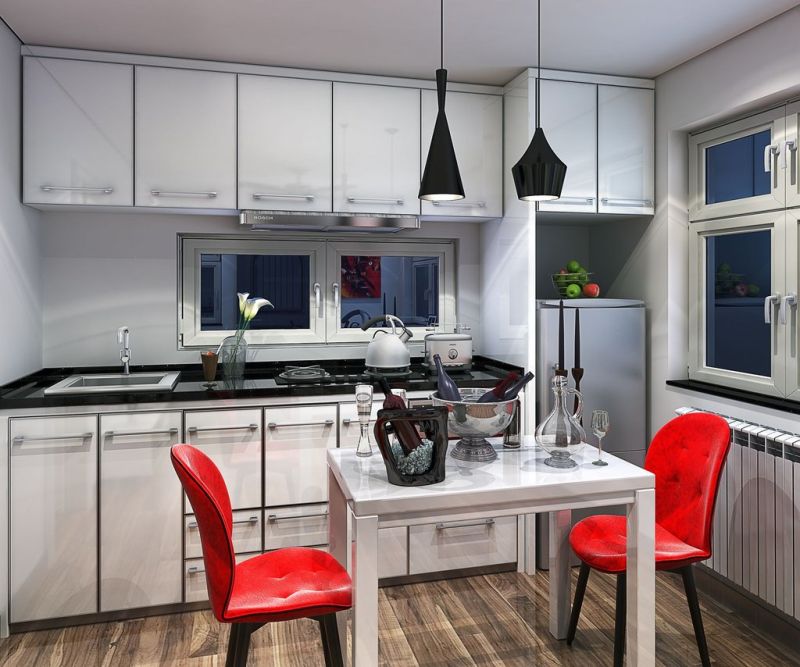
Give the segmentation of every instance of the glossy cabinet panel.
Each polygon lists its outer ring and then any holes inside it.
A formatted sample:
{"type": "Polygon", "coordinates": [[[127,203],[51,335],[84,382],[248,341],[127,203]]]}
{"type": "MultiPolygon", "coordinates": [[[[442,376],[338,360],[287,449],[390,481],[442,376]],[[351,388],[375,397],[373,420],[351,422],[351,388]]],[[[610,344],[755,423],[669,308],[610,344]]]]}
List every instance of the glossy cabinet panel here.
{"type": "MultiPolygon", "coordinates": [[[[206,579],[204,562],[202,558],[186,560],[184,564],[184,585],[185,589],[184,598],[184,602],[200,602],[208,600],[208,592],[206,579]]],[[[235,557],[236,562],[240,563],[253,557],[258,555],[258,553],[250,553],[246,554],[237,554],[235,557]]]]}
{"type": "Polygon", "coordinates": [[[408,575],[408,528],[401,526],[400,527],[382,528],[378,529],[378,577],[383,578],[403,576],[408,575]]]}
{"type": "Polygon", "coordinates": [[[127,206],[133,205],[133,66],[46,58],[24,57],[23,62],[23,202],[33,204],[65,204],[127,206]]]}
{"type": "Polygon", "coordinates": [[[11,623],[93,613],[97,612],[97,540],[97,518],[98,504],[96,415],[69,417],[20,418],[11,420],[10,475],[10,569],[11,623]]]}
{"type": "Polygon", "coordinates": [[[333,205],[336,212],[351,212],[405,214],[419,214],[420,150],[420,89],[363,84],[333,83],[333,155],[334,159],[333,186],[334,192],[333,205]]]}
{"type": "Polygon", "coordinates": [[[181,601],[181,522],[182,518],[181,487],[170,460],[170,447],[181,441],[182,415],[180,411],[104,415],[100,416],[100,612],[177,603],[181,601]]]}
{"type": "Polygon", "coordinates": [[[265,550],[296,546],[313,546],[327,543],[328,521],[327,504],[314,504],[310,505],[300,505],[285,507],[272,507],[266,511],[264,533],[265,537],[264,544],[265,550]]]}
{"type": "Polygon", "coordinates": [[[331,211],[332,153],[331,134],[332,86],[330,82],[249,75],[238,75],[238,193],[239,209],[308,211],[331,211]]]}
{"type": "MultiPolygon", "coordinates": [[[[235,510],[232,514],[232,537],[235,553],[260,552],[262,544],[262,509],[235,510]]],[[[184,518],[184,558],[202,558],[202,546],[196,516],[189,515],[184,518]]]]}
{"type": "MultiPolygon", "coordinates": [[[[353,448],[357,446],[360,435],[360,424],[355,403],[342,403],[339,407],[339,448],[351,447],[353,448]]],[[[375,443],[373,431],[377,416],[378,411],[383,408],[383,402],[384,398],[382,394],[374,394],[369,426],[370,438],[374,451],[377,453],[377,444],[375,443]]]]}
{"type": "Polygon", "coordinates": [[[212,209],[236,209],[236,74],[137,66],[135,70],[135,111],[136,181],[135,202],[136,206],[212,209]]]}
{"type": "MultiPolygon", "coordinates": [[[[452,202],[421,202],[421,214],[456,217],[498,218],[502,216],[502,96],[457,92],[448,92],[446,96],[446,113],[465,193],[465,199],[452,202]]],[[[421,171],[424,168],[438,111],[437,93],[432,90],[422,90],[422,136],[421,171]]]]}

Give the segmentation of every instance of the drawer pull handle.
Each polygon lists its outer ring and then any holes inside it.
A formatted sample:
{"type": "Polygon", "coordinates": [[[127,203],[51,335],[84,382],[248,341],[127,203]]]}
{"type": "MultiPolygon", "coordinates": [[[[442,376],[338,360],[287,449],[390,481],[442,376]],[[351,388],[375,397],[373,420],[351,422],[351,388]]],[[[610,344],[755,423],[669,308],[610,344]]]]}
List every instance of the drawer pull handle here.
{"type": "Polygon", "coordinates": [[[605,198],[601,198],[601,204],[622,207],[653,207],[653,202],[649,199],[625,199],[605,198]]]}
{"type": "Polygon", "coordinates": [[[440,207],[469,208],[486,208],[486,201],[454,201],[448,202],[436,201],[432,202],[433,206],[440,207]]]}
{"type": "Polygon", "coordinates": [[[327,518],[329,512],[325,511],[320,513],[305,514],[299,515],[286,515],[282,516],[275,514],[271,514],[267,516],[268,523],[275,523],[280,521],[301,519],[314,518],[327,518]]]}
{"type": "Polygon", "coordinates": [[[92,187],[70,186],[41,185],[40,189],[45,192],[50,192],[54,191],[63,192],[79,192],[105,194],[112,194],[115,188],[111,187],[92,187]]]}
{"type": "Polygon", "coordinates": [[[404,199],[400,198],[374,198],[352,197],[347,197],[348,203],[357,204],[377,204],[400,205],[404,205],[404,199]]]}
{"type": "Polygon", "coordinates": [[[442,531],[453,528],[459,528],[481,526],[489,527],[495,524],[495,518],[488,518],[480,521],[463,523],[456,523],[450,524],[440,523],[436,524],[436,531],[442,531]]]}
{"type": "Polygon", "coordinates": [[[271,430],[284,427],[292,427],[315,426],[324,426],[326,427],[331,426],[335,423],[333,419],[327,419],[322,422],[305,422],[287,423],[283,423],[269,422],[267,427],[271,430]]]}
{"type": "Polygon", "coordinates": [[[259,200],[266,199],[286,199],[295,200],[300,199],[308,201],[314,201],[316,195],[310,194],[288,194],[266,193],[253,193],[252,195],[253,199],[259,200]]]}
{"type": "MultiPolygon", "coordinates": [[[[254,515],[244,519],[238,519],[232,521],[232,525],[254,525],[258,523],[258,516],[254,515]]],[[[197,521],[190,521],[187,525],[187,528],[194,529],[198,527],[197,521]]]]}
{"type": "Polygon", "coordinates": [[[594,197],[561,197],[554,203],[558,204],[575,205],[589,205],[594,203],[595,199],[594,197]]]}
{"type": "Polygon", "coordinates": [[[211,199],[216,198],[218,194],[216,191],[200,191],[196,192],[188,191],[171,191],[151,190],[151,195],[155,197],[205,197],[211,199]]]}
{"type": "MultiPolygon", "coordinates": [[[[352,423],[360,423],[358,419],[347,418],[343,418],[342,420],[342,424],[346,426],[351,424],[352,423]]],[[[370,419],[368,423],[372,424],[376,423],[377,419],[370,419]]]]}
{"type": "Polygon", "coordinates": [[[160,435],[176,436],[179,432],[179,428],[170,428],[170,429],[143,431],[117,431],[111,430],[103,432],[105,438],[137,436],[160,435]]]}
{"type": "Polygon", "coordinates": [[[92,438],[94,434],[91,432],[54,436],[30,436],[20,435],[13,437],[13,445],[20,445],[25,441],[39,441],[43,442],[48,441],[83,440],[92,438]]]}
{"type": "Polygon", "coordinates": [[[206,572],[205,571],[205,569],[197,566],[192,566],[188,568],[187,569],[187,574],[189,575],[193,575],[206,572]]]}
{"type": "Polygon", "coordinates": [[[204,432],[232,431],[239,430],[248,430],[252,432],[258,430],[258,424],[252,423],[248,425],[236,426],[208,427],[200,427],[192,426],[187,429],[187,433],[194,434],[204,432]]]}

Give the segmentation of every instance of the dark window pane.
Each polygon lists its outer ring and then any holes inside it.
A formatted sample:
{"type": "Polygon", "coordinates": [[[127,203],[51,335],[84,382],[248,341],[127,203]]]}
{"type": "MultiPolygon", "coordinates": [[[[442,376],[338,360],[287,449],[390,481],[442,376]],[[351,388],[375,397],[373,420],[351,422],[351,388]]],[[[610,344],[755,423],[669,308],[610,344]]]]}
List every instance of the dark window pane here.
{"type": "Polygon", "coordinates": [[[769,377],[771,373],[771,327],[764,322],[763,299],[771,293],[771,232],[767,230],[713,236],[706,239],[706,366],[769,377]]]}
{"type": "Polygon", "coordinates": [[[764,149],[771,141],[771,130],[765,130],[758,133],[716,145],[706,149],[706,203],[710,204],[768,194],[770,190],[770,174],[764,170],[764,149]]]}
{"type": "Polygon", "coordinates": [[[310,260],[307,255],[264,255],[202,254],[201,259],[201,330],[234,330],[238,327],[239,311],[237,292],[248,292],[253,297],[264,297],[273,303],[274,309],[263,307],[249,327],[254,330],[287,329],[308,329],[310,325],[309,293],[310,260]]]}
{"type": "Polygon", "coordinates": [[[341,327],[357,327],[372,317],[389,313],[397,316],[408,326],[425,326],[433,322],[438,322],[439,313],[438,308],[439,302],[438,281],[439,257],[411,256],[341,256],[341,327]]]}

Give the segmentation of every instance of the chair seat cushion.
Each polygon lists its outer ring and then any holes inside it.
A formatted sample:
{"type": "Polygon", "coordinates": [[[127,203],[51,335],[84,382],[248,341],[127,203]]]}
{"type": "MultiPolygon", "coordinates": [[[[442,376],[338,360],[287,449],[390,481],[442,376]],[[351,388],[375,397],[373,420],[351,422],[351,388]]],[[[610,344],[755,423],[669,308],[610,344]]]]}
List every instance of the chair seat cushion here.
{"type": "MultiPolygon", "coordinates": [[[[619,573],[626,570],[627,536],[626,518],[622,516],[606,515],[598,515],[584,519],[575,525],[570,534],[570,543],[577,556],[590,567],[609,573],[619,573]]],[[[658,524],[655,525],[655,547],[656,569],[661,570],[674,569],[709,558],[710,554],[686,543],[658,524]]]]}
{"type": "Polygon", "coordinates": [[[352,603],[351,594],[351,580],[345,569],[328,553],[317,549],[305,548],[286,548],[256,556],[236,565],[233,587],[223,620],[230,622],[263,623],[321,616],[350,608],[352,603]]]}

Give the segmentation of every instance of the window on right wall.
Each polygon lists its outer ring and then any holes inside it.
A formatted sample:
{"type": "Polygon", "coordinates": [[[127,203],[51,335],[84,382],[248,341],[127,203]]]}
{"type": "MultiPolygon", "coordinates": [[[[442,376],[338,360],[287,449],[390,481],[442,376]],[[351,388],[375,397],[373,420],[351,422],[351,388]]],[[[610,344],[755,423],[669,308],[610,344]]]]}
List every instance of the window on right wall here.
{"type": "Polygon", "coordinates": [[[800,262],[800,186],[798,182],[798,131],[800,127],[800,103],[792,103],[689,136],[690,215],[690,379],[800,400],[800,375],[797,294],[800,290],[797,267],[800,262]]]}

